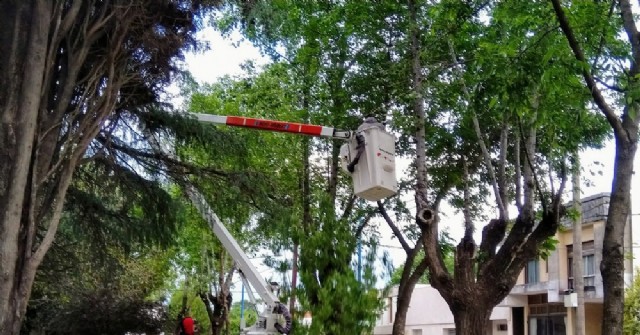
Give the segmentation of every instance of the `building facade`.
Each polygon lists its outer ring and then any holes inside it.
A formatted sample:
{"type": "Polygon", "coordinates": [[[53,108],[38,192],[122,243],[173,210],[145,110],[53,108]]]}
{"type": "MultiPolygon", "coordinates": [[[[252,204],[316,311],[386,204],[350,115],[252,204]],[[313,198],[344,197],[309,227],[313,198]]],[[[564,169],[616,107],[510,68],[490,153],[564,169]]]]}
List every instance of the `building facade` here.
{"type": "MultiPolygon", "coordinates": [[[[418,284],[415,288],[412,295],[409,309],[407,313],[405,335],[455,335],[455,326],[453,316],[448,306],[437,290],[428,285],[418,284]]],[[[393,287],[385,301],[385,308],[378,320],[377,326],[374,329],[374,335],[387,335],[391,334],[396,310],[397,287],[393,287]]],[[[491,318],[491,328],[496,330],[488,333],[498,335],[508,335],[508,321],[510,308],[506,307],[497,307],[492,311],[491,318]]]]}
{"type": "MultiPolygon", "coordinates": [[[[541,258],[528,262],[510,293],[494,310],[491,316],[491,329],[487,329],[487,334],[498,335],[573,335],[576,306],[576,296],[573,292],[573,279],[572,262],[576,259],[582,260],[585,297],[585,327],[586,335],[596,335],[601,333],[603,287],[599,267],[602,257],[602,242],[604,234],[604,225],[609,206],[609,194],[599,194],[582,199],[582,255],[573,255],[573,224],[567,219],[554,237],[557,241],[555,250],[545,259],[541,258]]],[[[406,335],[445,335],[454,334],[453,318],[447,305],[436,290],[426,285],[426,287],[417,287],[413,294],[406,324],[406,335]],[[426,310],[433,311],[432,315],[427,316],[426,310]]],[[[625,228],[624,254],[631,256],[625,259],[625,280],[629,285],[633,278],[634,262],[638,262],[638,257],[634,257],[634,235],[640,237],[640,234],[634,234],[629,220],[625,228]]],[[[391,334],[391,327],[395,305],[394,296],[397,292],[392,291],[374,334],[391,334]]]]}

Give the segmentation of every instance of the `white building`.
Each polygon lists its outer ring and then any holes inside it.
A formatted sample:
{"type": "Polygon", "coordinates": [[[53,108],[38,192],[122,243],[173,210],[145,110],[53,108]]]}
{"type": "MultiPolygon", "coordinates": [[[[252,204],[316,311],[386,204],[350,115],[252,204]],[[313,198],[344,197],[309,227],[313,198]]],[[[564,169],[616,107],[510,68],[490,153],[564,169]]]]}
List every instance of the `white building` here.
{"type": "MultiPolygon", "coordinates": [[[[438,291],[429,285],[419,284],[414,289],[406,319],[405,335],[455,335],[455,328],[453,316],[447,304],[438,291]]],[[[377,325],[374,329],[374,335],[388,335],[392,333],[392,328],[396,310],[397,300],[397,287],[393,287],[390,291],[386,301],[386,306],[379,319],[377,325]]],[[[510,334],[506,331],[510,316],[510,309],[507,307],[496,307],[493,311],[490,318],[492,320],[491,325],[494,335],[507,335],[510,334]]]]}

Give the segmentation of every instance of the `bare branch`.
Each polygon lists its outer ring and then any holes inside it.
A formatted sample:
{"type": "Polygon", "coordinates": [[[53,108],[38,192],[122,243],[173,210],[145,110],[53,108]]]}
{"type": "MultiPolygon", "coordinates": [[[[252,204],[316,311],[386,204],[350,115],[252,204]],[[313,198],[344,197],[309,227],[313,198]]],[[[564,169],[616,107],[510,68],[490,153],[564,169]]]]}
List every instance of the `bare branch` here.
{"type": "Polygon", "coordinates": [[[45,235],[38,246],[33,255],[28,261],[28,266],[35,269],[42,261],[46,253],[49,249],[54,239],[54,237],[60,223],[64,206],[64,198],[67,190],[70,184],[74,169],[74,160],[69,160],[63,170],[55,194],[51,216],[45,235]]]}
{"type": "Polygon", "coordinates": [[[469,175],[468,168],[466,160],[463,160],[463,179],[464,183],[463,194],[463,204],[464,224],[465,228],[464,237],[466,239],[473,239],[474,226],[471,216],[471,208],[470,210],[471,203],[471,199],[469,187],[469,175]]]}
{"type": "Polygon", "coordinates": [[[422,245],[425,252],[425,256],[431,276],[431,283],[441,294],[445,300],[450,301],[452,292],[453,284],[452,276],[450,274],[447,270],[441,253],[438,247],[438,224],[434,213],[426,209],[424,213],[418,213],[418,220],[422,221],[419,225],[422,230],[422,245]]]}
{"type": "Polygon", "coordinates": [[[502,127],[500,135],[500,148],[498,164],[498,174],[497,178],[498,188],[504,209],[505,209],[504,218],[502,219],[508,219],[509,215],[508,210],[507,180],[506,174],[507,158],[508,147],[509,133],[509,128],[506,114],[503,118],[502,127]]]}
{"type": "MultiPolygon", "coordinates": [[[[425,256],[418,264],[415,269],[411,274],[408,279],[411,282],[418,282],[418,281],[425,273],[428,267],[428,260],[425,256]]],[[[417,247],[416,250],[418,249],[417,247]]]]}
{"type": "Polygon", "coordinates": [[[357,198],[355,195],[356,194],[352,194],[347,202],[346,206],[341,217],[341,220],[346,220],[349,216],[353,210],[353,207],[357,198]]]}
{"type": "Polygon", "coordinates": [[[533,205],[534,200],[533,194],[536,190],[540,198],[543,210],[546,210],[546,196],[542,190],[533,160],[535,152],[536,136],[535,123],[531,123],[526,139],[524,137],[524,131],[522,128],[522,123],[519,122],[521,136],[523,136],[523,142],[525,142],[524,150],[525,156],[524,174],[525,180],[524,186],[525,198],[525,210],[529,213],[526,215],[532,215],[533,205]]]}
{"type": "Polygon", "coordinates": [[[609,89],[620,93],[624,93],[626,91],[620,87],[616,85],[612,85],[607,83],[603,80],[598,77],[594,77],[595,80],[602,85],[609,89]]]}
{"type": "Polygon", "coordinates": [[[521,211],[523,206],[522,203],[522,174],[521,170],[522,168],[520,156],[521,151],[520,149],[521,137],[517,137],[514,143],[515,147],[514,151],[515,161],[515,201],[518,211],[521,211]]]}
{"type": "Polygon", "coordinates": [[[410,33],[410,47],[412,78],[412,92],[415,96],[412,103],[412,109],[414,113],[416,150],[415,165],[416,163],[416,190],[415,195],[417,208],[421,209],[428,203],[427,194],[427,168],[425,163],[426,147],[425,138],[426,134],[425,127],[425,122],[426,118],[424,105],[423,86],[423,68],[421,62],[421,29],[420,31],[417,15],[418,9],[414,0],[408,2],[410,21],[413,26],[410,33]]]}
{"type": "Polygon", "coordinates": [[[357,228],[355,234],[356,238],[360,238],[364,229],[369,223],[370,222],[372,217],[373,217],[373,212],[371,212],[367,214],[363,220],[363,221],[357,228]]]}
{"type": "Polygon", "coordinates": [[[408,244],[405,239],[403,235],[388,214],[381,201],[377,201],[379,211],[389,226],[396,237],[399,241],[402,247],[407,254],[410,254],[412,249],[408,244]]]}

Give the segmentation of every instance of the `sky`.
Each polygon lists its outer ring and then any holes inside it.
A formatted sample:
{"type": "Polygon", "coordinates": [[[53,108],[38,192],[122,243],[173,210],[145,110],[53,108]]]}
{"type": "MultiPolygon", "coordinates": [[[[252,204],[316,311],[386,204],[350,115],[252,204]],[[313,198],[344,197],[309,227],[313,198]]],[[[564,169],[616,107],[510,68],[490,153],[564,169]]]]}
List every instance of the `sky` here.
{"type": "MultiPolygon", "coordinates": [[[[249,60],[253,60],[257,66],[266,64],[270,61],[261,55],[259,50],[246,41],[241,41],[240,33],[234,33],[228,38],[224,38],[212,28],[208,28],[199,33],[199,37],[209,41],[211,48],[207,51],[195,54],[187,54],[185,61],[187,68],[199,83],[211,83],[225,75],[237,75],[242,74],[241,64],[249,60]]],[[[582,153],[581,162],[584,168],[582,177],[589,179],[590,183],[582,185],[582,193],[583,197],[605,192],[610,192],[611,188],[615,147],[614,141],[609,141],[602,150],[588,150],[582,153]]],[[[380,234],[382,238],[381,244],[383,249],[389,253],[395,266],[401,266],[405,259],[405,255],[398,242],[392,235],[390,230],[385,224],[378,224],[380,234]]],[[[445,227],[457,241],[463,235],[462,215],[445,210],[441,214],[441,220],[440,227],[445,227]]],[[[640,214],[640,178],[635,177],[632,183],[632,212],[640,214]]],[[[256,259],[253,263],[267,276],[271,271],[256,259]]],[[[640,165],[640,153],[636,157],[635,162],[636,170],[640,165]]],[[[568,184],[566,199],[570,199],[571,193],[570,184],[568,184]]],[[[479,243],[481,227],[476,230],[476,238],[479,243]]],[[[635,215],[633,219],[640,220],[640,215],[635,215]]]]}

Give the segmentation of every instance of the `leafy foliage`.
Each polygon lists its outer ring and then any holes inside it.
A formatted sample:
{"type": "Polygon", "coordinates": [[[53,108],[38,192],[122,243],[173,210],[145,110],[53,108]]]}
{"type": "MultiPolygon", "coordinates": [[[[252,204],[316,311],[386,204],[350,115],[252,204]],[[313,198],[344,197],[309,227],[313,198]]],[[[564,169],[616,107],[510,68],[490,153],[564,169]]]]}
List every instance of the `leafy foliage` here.
{"type": "MultiPolygon", "coordinates": [[[[374,271],[374,266],[376,259],[376,248],[373,244],[364,262],[363,277],[362,283],[357,280],[350,262],[357,239],[344,221],[337,220],[328,215],[318,221],[319,227],[305,236],[305,241],[301,244],[300,273],[303,284],[301,301],[304,307],[309,309],[313,316],[313,321],[309,330],[309,334],[357,334],[371,330],[377,317],[377,313],[382,306],[376,284],[378,277],[374,271]]],[[[331,206],[328,202],[324,206],[331,206]]]]}
{"type": "MultiPolygon", "coordinates": [[[[454,267],[454,257],[455,247],[453,239],[446,233],[441,233],[441,240],[439,243],[446,267],[449,271],[453,271],[454,267]]],[[[394,270],[391,275],[389,285],[399,285],[401,281],[403,271],[411,271],[412,274],[416,269],[418,265],[424,258],[424,251],[420,250],[414,260],[411,269],[406,270],[404,265],[394,270]]],[[[429,284],[429,273],[427,272],[422,276],[421,276],[417,283],[422,284],[429,284]]]]}
{"type": "MultiPolygon", "coordinates": [[[[392,125],[399,138],[397,151],[413,162],[402,190],[416,191],[416,212],[427,210],[438,211],[441,202],[446,201],[465,214],[465,236],[455,249],[455,270],[446,270],[439,248],[433,246],[438,242],[437,219],[430,226],[420,222],[407,232],[417,240],[428,237],[423,246],[437,288],[451,305],[475,305],[479,309],[492,307],[506,295],[526,261],[537,256],[541,246],[546,253],[553,249],[552,237],[557,227],[565,175],[566,154],[585,147],[598,146],[608,135],[606,123],[588,108],[589,95],[573,72],[581,66],[567,51],[563,36],[558,35],[552,9],[540,2],[410,1],[408,6],[385,1],[366,6],[356,0],[334,3],[242,3],[228,7],[230,14],[224,21],[225,28],[235,25],[242,27],[247,37],[275,57],[287,60],[302,79],[302,100],[306,102],[311,120],[332,120],[331,124],[348,126],[352,116],[372,114],[382,118],[393,117],[392,125]],[[489,220],[491,196],[495,198],[500,220],[491,220],[483,231],[483,240],[476,245],[473,234],[478,221],[489,220]],[[511,230],[507,231],[508,207],[515,204],[519,212],[511,230]],[[419,166],[424,165],[429,174],[422,184],[419,166]],[[473,296],[466,294],[470,289],[478,294],[473,296]],[[493,274],[506,273],[501,279],[493,274]]],[[[313,220],[306,220],[305,243],[332,220],[319,196],[314,204],[313,220]]],[[[306,289],[321,289],[323,268],[336,268],[345,261],[336,256],[335,261],[318,264],[317,273],[303,279],[306,289]]],[[[594,4],[578,8],[597,15],[596,25],[608,32],[611,26],[602,14],[606,5],[594,4]]],[[[403,201],[391,201],[397,205],[398,218],[413,218],[403,201]]],[[[331,153],[331,146],[319,146],[320,152],[331,153]]],[[[482,324],[457,328],[482,329],[482,324]]],[[[329,172],[329,195],[333,175],[329,172]]]]}
{"type": "Polygon", "coordinates": [[[34,287],[34,291],[23,330],[36,329],[52,334],[84,334],[88,333],[109,334],[120,334],[130,332],[158,333],[162,328],[167,319],[162,293],[171,272],[167,253],[153,247],[143,247],[139,244],[134,244],[135,253],[127,253],[111,240],[104,247],[95,248],[93,237],[80,235],[65,224],[60,232],[56,245],[52,248],[40,270],[34,287]]]}
{"type": "Polygon", "coordinates": [[[0,333],[15,333],[19,331],[37,269],[51,247],[65,209],[100,223],[100,227],[85,225],[83,229],[104,240],[112,238],[147,243],[160,236],[166,244],[175,228],[170,198],[160,190],[159,173],[143,173],[135,158],[159,161],[164,159],[144,152],[140,132],[144,119],[138,114],[144,107],[158,103],[177,70],[177,60],[182,59],[185,51],[202,48],[194,35],[203,22],[201,15],[210,10],[218,1],[90,1],[58,0],[32,2],[2,2],[1,39],[12,47],[0,57],[0,70],[11,75],[1,79],[0,92],[1,134],[18,134],[0,137],[0,143],[0,240],[3,247],[0,257],[4,269],[9,269],[0,280],[0,333]],[[85,181],[72,182],[73,173],[80,167],[82,173],[95,169],[85,181]],[[109,199],[102,193],[93,193],[92,184],[120,193],[109,199]],[[69,186],[72,195],[69,203],[65,200],[69,186]],[[156,204],[161,204],[167,210],[155,211],[156,204]],[[105,216],[92,216],[92,210],[105,216]],[[8,187],[15,182],[16,188],[8,187]]]}
{"type": "Polygon", "coordinates": [[[640,330],[640,280],[638,280],[639,271],[636,271],[633,283],[626,289],[624,303],[624,317],[623,334],[628,335],[637,334],[640,330]]]}

